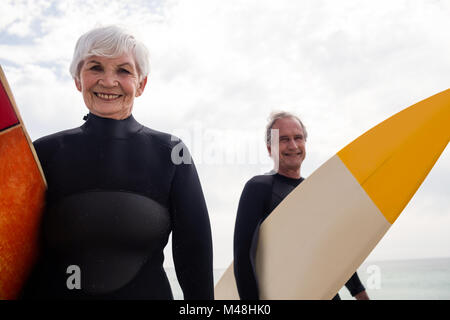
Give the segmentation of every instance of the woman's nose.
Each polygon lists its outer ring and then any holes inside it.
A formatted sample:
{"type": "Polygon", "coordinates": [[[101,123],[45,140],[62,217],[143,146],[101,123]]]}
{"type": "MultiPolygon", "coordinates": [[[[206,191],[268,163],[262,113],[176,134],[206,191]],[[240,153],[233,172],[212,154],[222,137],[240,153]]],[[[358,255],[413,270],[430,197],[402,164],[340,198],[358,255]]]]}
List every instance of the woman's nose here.
{"type": "Polygon", "coordinates": [[[105,87],[113,87],[118,86],[118,81],[115,75],[115,73],[111,72],[105,72],[99,81],[99,84],[105,87]]]}

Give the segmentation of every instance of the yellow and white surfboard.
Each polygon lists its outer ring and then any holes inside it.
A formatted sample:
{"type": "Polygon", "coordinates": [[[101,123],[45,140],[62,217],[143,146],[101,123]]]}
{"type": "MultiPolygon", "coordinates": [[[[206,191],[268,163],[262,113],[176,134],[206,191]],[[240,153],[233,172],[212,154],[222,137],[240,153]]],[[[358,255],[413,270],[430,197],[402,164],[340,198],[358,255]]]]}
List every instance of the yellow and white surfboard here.
{"type": "MultiPolygon", "coordinates": [[[[358,268],[395,221],[419,187],[449,142],[450,134],[450,90],[446,90],[403,110],[365,133],[348,145],[325,163],[286,197],[261,226],[256,257],[256,267],[261,299],[331,299],[358,268]]],[[[216,299],[239,299],[231,264],[216,286],[215,291],[216,299]]]]}

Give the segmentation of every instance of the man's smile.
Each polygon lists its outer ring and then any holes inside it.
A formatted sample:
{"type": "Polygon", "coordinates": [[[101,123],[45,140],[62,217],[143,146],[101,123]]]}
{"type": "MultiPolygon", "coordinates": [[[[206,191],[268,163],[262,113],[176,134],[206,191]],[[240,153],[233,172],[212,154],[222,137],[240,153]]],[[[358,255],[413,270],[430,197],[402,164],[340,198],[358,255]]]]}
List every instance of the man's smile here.
{"type": "Polygon", "coordinates": [[[282,152],[283,156],[292,157],[300,156],[302,155],[302,151],[298,151],[300,152],[283,153],[282,152]]]}

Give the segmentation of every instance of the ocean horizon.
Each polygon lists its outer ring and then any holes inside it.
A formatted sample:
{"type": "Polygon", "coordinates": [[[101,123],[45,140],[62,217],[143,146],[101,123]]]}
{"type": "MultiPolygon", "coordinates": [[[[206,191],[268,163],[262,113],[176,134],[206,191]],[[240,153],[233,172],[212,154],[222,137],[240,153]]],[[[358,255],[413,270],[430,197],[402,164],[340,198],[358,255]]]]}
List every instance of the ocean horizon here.
{"type": "MultiPolygon", "coordinates": [[[[376,300],[450,300],[450,257],[443,258],[412,259],[404,260],[366,261],[359,267],[357,271],[361,281],[365,287],[370,298],[376,300]]],[[[172,288],[174,299],[179,300],[183,299],[183,294],[176,277],[175,269],[172,267],[165,267],[166,272],[172,288]]],[[[342,300],[350,300],[354,299],[346,288],[344,287],[338,292],[342,300]]],[[[214,268],[214,281],[215,285],[227,268],[214,268]]]]}

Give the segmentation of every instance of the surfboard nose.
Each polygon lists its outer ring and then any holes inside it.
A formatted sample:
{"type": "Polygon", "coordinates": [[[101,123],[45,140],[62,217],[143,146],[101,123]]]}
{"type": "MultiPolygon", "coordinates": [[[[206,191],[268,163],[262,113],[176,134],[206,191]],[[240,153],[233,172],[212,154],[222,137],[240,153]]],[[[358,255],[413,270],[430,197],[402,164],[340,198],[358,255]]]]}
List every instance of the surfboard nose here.
{"type": "Polygon", "coordinates": [[[449,142],[450,134],[450,88],[409,107],[394,115],[376,126],[352,142],[337,153],[339,157],[390,223],[394,222],[415,193],[449,142]]]}

